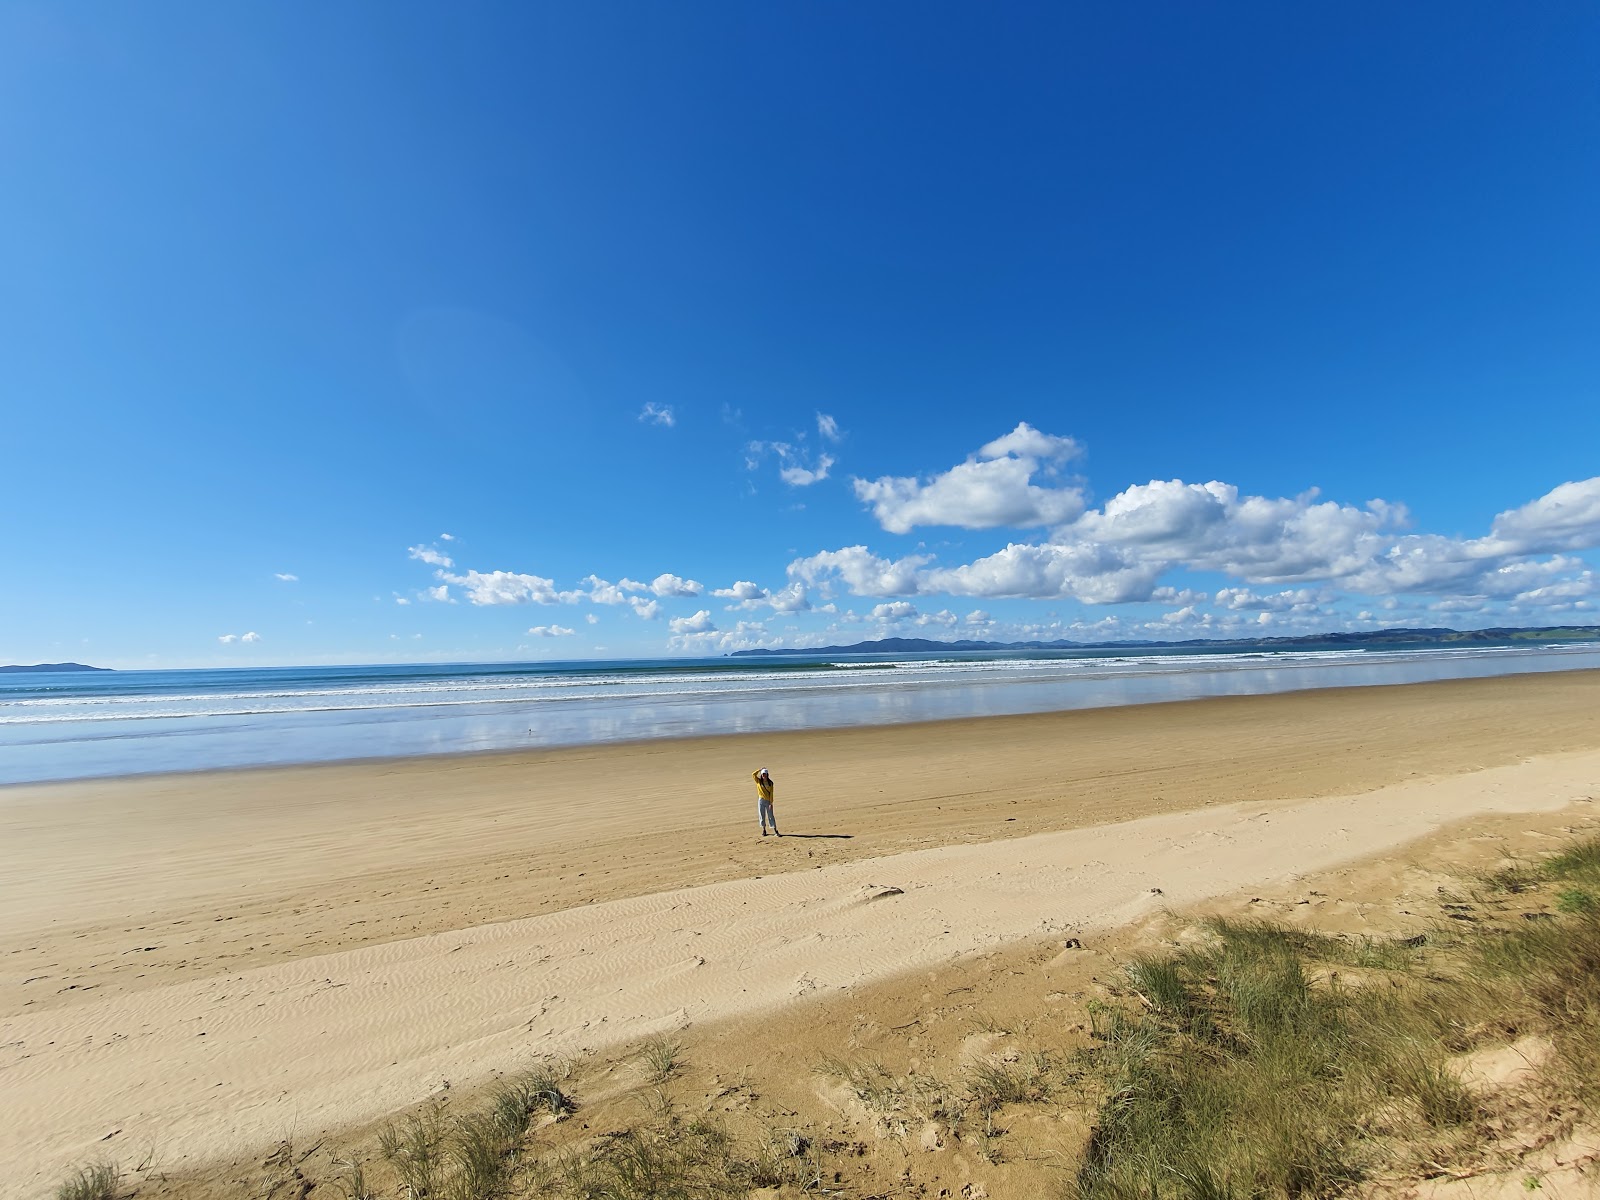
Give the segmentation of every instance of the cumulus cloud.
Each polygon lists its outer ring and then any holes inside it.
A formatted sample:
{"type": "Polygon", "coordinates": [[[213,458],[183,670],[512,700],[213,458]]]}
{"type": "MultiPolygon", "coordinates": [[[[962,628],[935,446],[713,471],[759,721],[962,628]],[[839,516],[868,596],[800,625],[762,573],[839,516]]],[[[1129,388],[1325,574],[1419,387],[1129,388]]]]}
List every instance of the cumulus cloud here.
{"type": "Polygon", "coordinates": [[[803,583],[795,581],[785,587],[771,594],[765,602],[776,613],[791,613],[807,611],[811,608],[807,590],[803,583]]]}
{"type": "Polygon", "coordinates": [[[226,644],[232,644],[238,640],[238,635],[232,634],[219,635],[217,640],[221,643],[226,644]]]}
{"type": "Polygon", "coordinates": [[[259,643],[262,639],[259,633],[252,631],[242,634],[230,634],[220,635],[217,640],[223,644],[232,644],[236,643],[248,644],[259,643]]]}
{"type": "Polygon", "coordinates": [[[634,613],[644,620],[656,620],[661,613],[661,606],[659,601],[654,599],[647,600],[641,597],[636,596],[629,599],[634,613]]]}
{"type": "Polygon", "coordinates": [[[599,623],[600,618],[595,614],[591,612],[586,614],[584,620],[591,625],[595,625],[599,623]]]}
{"type": "Polygon", "coordinates": [[[450,595],[446,584],[441,584],[434,587],[426,589],[421,593],[423,599],[435,602],[450,603],[456,603],[450,595]]]}
{"type": "Polygon", "coordinates": [[[671,405],[659,405],[653,402],[647,402],[643,407],[638,416],[640,422],[650,423],[669,428],[675,425],[675,415],[671,405]]]}
{"type": "Polygon", "coordinates": [[[655,578],[649,586],[654,595],[665,598],[672,597],[691,597],[700,595],[703,591],[703,585],[696,581],[682,578],[670,573],[663,573],[655,578]]]}
{"type": "Polygon", "coordinates": [[[1585,480],[1561,484],[1545,495],[1521,507],[1498,514],[1491,525],[1490,541],[1507,553],[1523,554],[1590,549],[1600,546],[1600,476],[1585,480]]]}
{"type": "Polygon", "coordinates": [[[448,533],[441,533],[439,536],[439,540],[448,541],[456,540],[455,535],[448,533]]]}
{"type": "Polygon", "coordinates": [[[574,629],[552,624],[553,625],[541,625],[532,627],[527,631],[530,635],[549,638],[574,636],[576,631],[574,629]]]}
{"type": "Polygon", "coordinates": [[[300,578],[296,575],[291,573],[275,573],[275,578],[280,581],[287,582],[298,582],[300,578]]]}
{"type": "Polygon", "coordinates": [[[973,529],[1058,525],[1075,517],[1085,508],[1082,492],[1077,486],[1047,487],[1033,483],[1034,474],[1053,469],[1080,453],[1074,440],[1043,433],[1023,422],[1010,433],[985,445],[965,462],[929,479],[885,476],[872,481],[856,478],[851,482],[857,498],[869,506],[880,525],[889,532],[904,534],[917,527],[942,525],[973,529]]]}
{"type": "Polygon", "coordinates": [[[750,581],[737,581],[731,587],[723,589],[715,589],[711,594],[716,597],[748,601],[764,599],[768,594],[767,590],[750,581]]]}
{"type": "Polygon", "coordinates": [[[796,560],[788,566],[789,576],[808,583],[822,583],[837,577],[852,594],[863,596],[890,596],[916,594],[919,588],[919,571],[933,559],[927,555],[912,555],[894,561],[874,555],[865,546],[857,545],[832,551],[826,551],[796,560]]]}
{"type": "Polygon", "coordinates": [[[586,596],[596,604],[617,605],[628,603],[630,593],[648,591],[648,585],[629,579],[625,577],[615,584],[592,574],[579,581],[590,586],[586,596]]]}
{"type": "Polygon", "coordinates": [[[669,628],[673,634],[707,633],[715,631],[716,627],[712,621],[709,610],[699,610],[690,617],[674,618],[669,621],[669,628]]]}
{"type": "Polygon", "coordinates": [[[453,560],[432,546],[418,545],[408,548],[408,554],[411,559],[442,568],[450,568],[454,566],[453,560]]]}
{"type": "MultiPolygon", "coordinates": [[[[670,649],[691,651],[706,655],[773,645],[774,641],[762,623],[741,621],[731,630],[708,629],[703,631],[676,634],[669,638],[670,649]]],[[[785,644],[822,644],[811,635],[804,635],[797,639],[787,638],[785,644]]]]}
{"type": "Polygon", "coordinates": [[[571,603],[580,598],[582,593],[557,591],[552,580],[535,575],[498,570],[488,573],[470,570],[462,574],[437,573],[443,581],[464,588],[469,603],[476,606],[485,606],[532,603],[545,604],[571,603]]]}
{"type": "Polygon", "coordinates": [[[842,440],[842,434],[834,417],[819,412],[815,415],[819,435],[825,440],[832,443],[837,443],[842,440]]]}
{"type": "Polygon", "coordinates": [[[892,622],[912,618],[918,616],[918,611],[914,604],[907,601],[884,602],[875,606],[869,615],[872,620],[882,622],[892,622]]]}
{"type": "MultiPolygon", "coordinates": [[[[1156,585],[1164,572],[1177,569],[1220,573],[1249,586],[1223,588],[1213,602],[1226,611],[1307,615],[1323,610],[1341,592],[1380,596],[1453,594],[1562,602],[1557,586],[1582,591],[1586,563],[1567,554],[1535,559],[1555,546],[1585,548],[1600,542],[1600,506],[1589,506],[1600,485],[1564,484],[1540,499],[1495,517],[1490,534],[1473,540],[1403,532],[1411,519],[1403,505],[1377,500],[1358,506],[1322,500],[1314,489],[1296,497],[1250,496],[1218,480],[1197,485],[1173,479],[1132,486],[1056,528],[1046,542],[1013,544],[964,564],[940,567],[926,554],[888,560],[858,545],[793,560],[790,576],[824,588],[837,583],[858,596],[952,595],[1029,598],[1066,598],[1094,604],[1151,601],[1200,610],[1205,594],[1156,585]],[[1261,585],[1315,584],[1321,587],[1262,592],[1261,585]]],[[[1035,431],[1021,431],[1002,440],[1027,448],[1035,431]]]]}
{"type": "Polygon", "coordinates": [[[1253,611],[1267,613],[1278,613],[1294,611],[1318,612],[1321,605],[1333,599],[1332,594],[1308,589],[1286,590],[1270,594],[1258,594],[1247,588],[1222,588],[1215,593],[1214,602],[1218,607],[1235,611],[1253,611]]]}

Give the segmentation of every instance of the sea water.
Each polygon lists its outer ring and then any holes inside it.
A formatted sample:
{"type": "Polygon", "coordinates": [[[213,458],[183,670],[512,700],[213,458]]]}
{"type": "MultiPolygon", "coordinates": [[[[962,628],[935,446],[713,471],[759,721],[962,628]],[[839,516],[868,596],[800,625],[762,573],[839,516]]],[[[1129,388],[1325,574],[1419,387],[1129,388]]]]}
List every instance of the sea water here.
{"type": "Polygon", "coordinates": [[[356,666],[206,670],[0,674],[0,783],[304,762],[516,749],[707,735],[888,724],[947,718],[1040,712],[1178,700],[1600,667],[1600,647],[1592,643],[1531,647],[1518,645],[1369,650],[1085,650],[877,656],[788,656],[607,662],[356,666]]]}

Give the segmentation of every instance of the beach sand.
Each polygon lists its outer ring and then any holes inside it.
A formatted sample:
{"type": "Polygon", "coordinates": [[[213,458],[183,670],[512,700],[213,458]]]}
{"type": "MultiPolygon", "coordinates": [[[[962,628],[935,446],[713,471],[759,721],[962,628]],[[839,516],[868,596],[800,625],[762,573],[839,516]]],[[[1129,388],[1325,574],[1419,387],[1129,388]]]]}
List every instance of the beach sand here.
{"type": "Polygon", "coordinates": [[[1391,851],[1454,822],[1509,812],[1557,814],[1600,790],[1600,672],[1576,672],[904,726],[7,788],[0,795],[0,1159],[15,1195],[37,1194],[72,1162],[157,1145],[165,1169],[180,1169],[379,1118],[449,1081],[458,1088],[541,1054],[595,1053],[656,1032],[785,1012],[1015,941],[1142,920],[1162,906],[1190,903],[1391,851]],[[758,837],[749,771],[764,764],[775,773],[784,839],[758,837]]]}

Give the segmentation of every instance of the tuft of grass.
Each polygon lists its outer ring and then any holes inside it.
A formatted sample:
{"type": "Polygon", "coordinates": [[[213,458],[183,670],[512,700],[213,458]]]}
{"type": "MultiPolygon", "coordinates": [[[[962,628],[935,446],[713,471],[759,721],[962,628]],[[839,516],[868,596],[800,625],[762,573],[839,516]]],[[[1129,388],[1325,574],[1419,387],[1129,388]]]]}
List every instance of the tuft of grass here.
{"type": "Polygon", "coordinates": [[[645,1043],[640,1056],[646,1068],[650,1082],[658,1085],[665,1082],[679,1069],[682,1052],[682,1043],[665,1038],[657,1038],[645,1043]]]}
{"type": "Polygon", "coordinates": [[[121,1176],[119,1169],[112,1163],[100,1162],[82,1167],[58,1186],[55,1193],[56,1200],[115,1200],[121,1176]]]}
{"type": "Polygon", "coordinates": [[[1096,1128],[1074,1185],[1084,1200],[1142,1197],[1325,1196],[1360,1180],[1372,1149],[1362,1128],[1385,1104],[1425,1142],[1446,1138],[1476,1115],[1476,1103],[1446,1066],[1447,1055],[1420,978],[1405,988],[1343,988],[1335,982],[1314,984],[1312,966],[1323,964],[1381,966],[1403,975],[1416,947],[1333,938],[1260,922],[1212,921],[1213,944],[1162,959],[1136,958],[1127,973],[1150,1006],[1142,1012],[1103,1008],[1090,1014],[1100,1045],[1087,1052],[1089,1067],[1101,1077],[1103,1094],[1096,1128]]]}
{"type": "Polygon", "coordinates": [[[444,1141],[445,1129],[442,1114],[436,1106],[418,1114],[413,1114],[402,1124],[390,1124],[379,1133],[379,1152],[394,1170],[408,1200],[423,1200],[436,1195],[441,1187],[445,1165],[444,1141]]]}
{"type": "Polygon", "coordinates": [[[333,1166],[343,1174],[337,1183],[346,1200],[377,1200],[375,1191],[367,1184],[364,1164],[357,1159],[334,1159],[333,1166]]]}
{"type": "Polygon", "coordinates": [[[744,1200],[754,1188],[810,1185],[822,1178],[822,1168],[811,1155],[809,1141],[792,1134],[771,1133],[765,1145],[747,1153],[719,1124],[703,1119],[687,1119],[668,1103],[644,1124],[603,1136],[585,1150],[564,1155],[546,1180],[544,1194],[570,1200],[744,1200]]]}
{"type": "Polygon", "coordinates": [[[1546,878],[1556,880],[1589,880],[1600,882],[1600,835],[1576,843],[1542,864],[1541,872],[1546,878]]]}
{"type": "Polygon", "coordinates": [[[817,1073],[848,1086],[862,1104],[872,1112],[891,1113],[902,1111],[906,1106],[907,1088],[878,1061],[865,1059],[848,1059],[826,1055],[816,1066],[817,1073]]]}
{"type": "Polygon", "coordinates": [[[1176,959],[1139,954],[1124,969],[1131,983],[1150,1004],[1153,1009],[1177,1019],[1187,1018],[1191,1013],[1190,998],[1176,959]]]}
{"type": "Polygon", "coordinates": [[[1037,1054],[1018,1063],[980,1062],[968,1070],[966,1081],[967,1095],[983,1115],[988,1116],[1006,1105],[1041,1101],[1048,1095],[1050,1062],[1044,1054],[1037,1054]]]}
{"type": "Polygon", "coordinates": [[[1600,910],[1600,903],[1590,891],[1582,888],[1566,888],[1556,894],[1556,905],[1559,911],[1571,914],[1590,914],[1600,910]]]}

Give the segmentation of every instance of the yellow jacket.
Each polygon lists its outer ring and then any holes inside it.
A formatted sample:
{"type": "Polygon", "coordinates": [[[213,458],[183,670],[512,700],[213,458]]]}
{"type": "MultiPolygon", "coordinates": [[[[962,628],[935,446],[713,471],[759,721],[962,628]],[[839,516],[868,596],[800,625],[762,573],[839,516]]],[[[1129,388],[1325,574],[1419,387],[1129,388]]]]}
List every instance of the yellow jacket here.
{"type": "Polygon", "coordinates": [[[770,801],[774,798],[775,784],[770,777],[763,779],[759,771],[752,772],[752,777],[757,784],[761,798],[770,801]]]}

